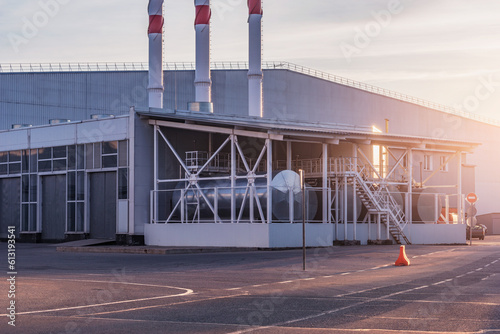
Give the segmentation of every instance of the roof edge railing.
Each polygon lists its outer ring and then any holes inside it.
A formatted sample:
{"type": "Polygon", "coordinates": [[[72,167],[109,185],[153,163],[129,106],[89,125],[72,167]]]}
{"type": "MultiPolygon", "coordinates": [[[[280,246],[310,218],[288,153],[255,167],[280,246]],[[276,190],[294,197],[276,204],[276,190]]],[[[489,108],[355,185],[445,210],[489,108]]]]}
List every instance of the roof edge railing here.
{"type": "MultiPolygon", "coordinates": [[[[365,83],[288,62],[280,61],[270,61],[268,62],[263,62],[263,69],[284,69],[343,85],[418,105],[470,119],[494,125],[500,126],[500,120],[461,110],[441,104],[365,83]]],[[[46,72],[118,71],[144,71],[148,70],[148,62],[102,62],[94,63],[36,63],[0,64],[0,73],[23,73],[46,72]]],[[[243,70],[248,69],[248,62],[230,61],[225,61],[221,62],[211,62],[211,70],[243,70]]],[[[180,62],[170,63],[168,62],[164,64],[164,70],[195,70],[195,63],[189,62],[180,62]]]]}

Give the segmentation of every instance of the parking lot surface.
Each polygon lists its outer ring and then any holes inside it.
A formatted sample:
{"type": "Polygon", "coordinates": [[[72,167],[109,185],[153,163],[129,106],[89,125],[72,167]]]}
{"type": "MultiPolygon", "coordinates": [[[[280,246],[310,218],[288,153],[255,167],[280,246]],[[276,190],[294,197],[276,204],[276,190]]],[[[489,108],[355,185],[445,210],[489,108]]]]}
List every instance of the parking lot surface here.
{"type": "MultiPolygon", "coordinates": [[[[500,333],[500,236],[487,236],[485,241],[473,239],[473,245],[435,246],[411,245],[405,248],[412,265],[405,267],[393,266],[399,254],[399,246],[371,246],[333,247],[307,250],[307,269],[302,271],[302,250],[260,251],[156,255],[149,254],[56,252],[56,247],[44,244],[18,244],[16,256],[17,273],[15,284],[15,327],[9,324],[9,301],[7,295],[11,287],[6,270],[0,287],[2,308],[0,333],[285,333],[500,333]]],[[[2,243],[2,251],[7,262],[6,244],[2,243]]]]}

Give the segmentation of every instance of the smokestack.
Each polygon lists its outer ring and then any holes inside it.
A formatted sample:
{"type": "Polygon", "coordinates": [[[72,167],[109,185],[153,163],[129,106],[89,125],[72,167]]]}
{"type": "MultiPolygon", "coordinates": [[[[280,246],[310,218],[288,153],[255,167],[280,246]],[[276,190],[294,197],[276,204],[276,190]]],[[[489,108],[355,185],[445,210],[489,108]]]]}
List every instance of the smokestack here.
{"type": "Polygon", "coordinates": [[[195,0],[196,15],[195,19],[196,43],[196,64],[195,79],[194,83],[195,87],[195,96],[196,102],[211,102],[211,86],[210,63],[210,21],[211,15],[210,0],[195,0]]]}
{"type": "Polygon", "coordinates": [[[259,117],[263,117],[262,86],[263,73],[262,70],[262,17],[263,13],[261,0],[248,0],[249,14],[249,67],[248,76],[249,98],[249,116],[259,117]]]}
{"type": "Polygon", "coordinates": [[[148,86],[149,98],[149,108],[163,108],[163,94],[164,90],[163,81],[163,38],[162,34],[164,21],[163,14],[163,4],[164,0],[150,0],[148,5],[149,21],[148,36],[149,34],[149,82],[148,86]]]}

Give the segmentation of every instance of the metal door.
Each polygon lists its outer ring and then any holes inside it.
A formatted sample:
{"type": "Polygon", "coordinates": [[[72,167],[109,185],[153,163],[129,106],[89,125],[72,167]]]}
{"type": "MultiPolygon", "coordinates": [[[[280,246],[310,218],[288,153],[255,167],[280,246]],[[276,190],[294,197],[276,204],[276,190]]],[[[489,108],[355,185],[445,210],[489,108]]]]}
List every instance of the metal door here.
{"type": "Polygon", "coordinates": [[[42,204],[41,206],[42,210],[41,216],[42,220],[42,240],[47,241],[62,241],[65,237],[66,209],[66,177],[65,173],[60,175],[55,175],[43,176],[41,179],[41,190],[42,194],[41,198],[42,204]]]}
{"type": "Polygon", "coordinates": [[[0,179],[0,238],[7,238],[8,232],[7,230],[8,226],[15,226],[16,228],[15,235],[18,236],[20,227],[20,178],[10,178],[8,179],[0,179]]]}
{"type": "Polygon", "coordinates": [[[90,238],[105,239],[115,239],[116,231],[116,205],[117,201],[116,178],[116,172],[102,172],[98,173],[90,173],[90,195],[89,200],[90,238]]]}

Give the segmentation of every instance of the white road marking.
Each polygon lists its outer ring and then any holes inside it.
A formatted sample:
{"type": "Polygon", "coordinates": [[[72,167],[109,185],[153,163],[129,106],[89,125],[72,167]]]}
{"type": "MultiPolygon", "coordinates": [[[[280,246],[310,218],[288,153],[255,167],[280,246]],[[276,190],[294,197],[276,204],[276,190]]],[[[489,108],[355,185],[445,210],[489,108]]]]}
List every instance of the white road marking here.
{"type": "Polygon", "coordinates": [[[315,278],[303,278],[305,279],[300,279],[303,280],[315,280],[315,278]]]}
{"type": "MultiPolygon", "coordinates": [[[[186,290],[186,292],[180,294],[172,295],[159,296],[155,297],[144,298],[129,300],[96,304],[76,306],[72,307],[60,308],[53,309],[21,312],[15,314],[19,315],[24,315],[46,313],[60,311],[64,311],[71,310],[97,307],[129,303],[154,300],[163,299],[175,297],[185,296],[193,294],[193,290],[189,289],[173,287],[168,287],[175,289],[186,290]]],[[[0,316],[7,316],[7,314],[0,314],[0,316]]],[[[116,281],[112,283],[117,283],[116,281]]]]}
{"type": "Polygon", "coordinates": [[[243,289],[240,287],[236,287],[238,288],[230,288],[226,289],[227,291],[238,290],[243,289]]]}
{"type": "Polygon", "coordinates": [[[342,273],[339,275],[348,275],[352,273],[349,272],[345,272],[347,273],[342,273]]]}
{"type": "Polygon", "coordinates": [[[479,268],[474,271],[479,271],[483,270],[483,268],[479,268]]]}
{"type": "Polygon", "coordinates": [[[294,281],[292,280],[288,280],[290,281],[286,281],[278,282],[278,284],[282,284],[291,283],[294,281]]]}
{"type": "Polygon", "coordinates": [[[419,287],[413,289],[416,290],[427,288],[430,286],[426,285],[423,285],[425,286],[421,286],[419,287]]]}
{"type": "Polygon", "coordinates": [[[249,292],[246,292],[236,295],[213,297],[199,299],[195,299],[187,301],[178,302],[166,304],[146,306],[142,307],[138,307],[126,309],[112,311],[89,314],[85,315],[86,316],[100,315],[107,314],[112,314],[125,312],[141,310],[148,309],[178,305],[191,303],[204,301],[222,299],[243,296],[247,296],[249,292]]]}
{"type": "Polygon", "coordinates": [[[258,330],[273,328],[273,327],[287,325],[316,318],[327,315],[335,313],[372,302],[375,301],[385,299],[397,295],[409,292],[414,290],[413,288],[411,289],[405,290],[398,292],[375,298],[371,298],[354,304],[334,309],[311,315],[304,317],[282,322],[267,326],[254,327],[249,329],[232,332],[229,334],[240,334],[258,330]]]}

